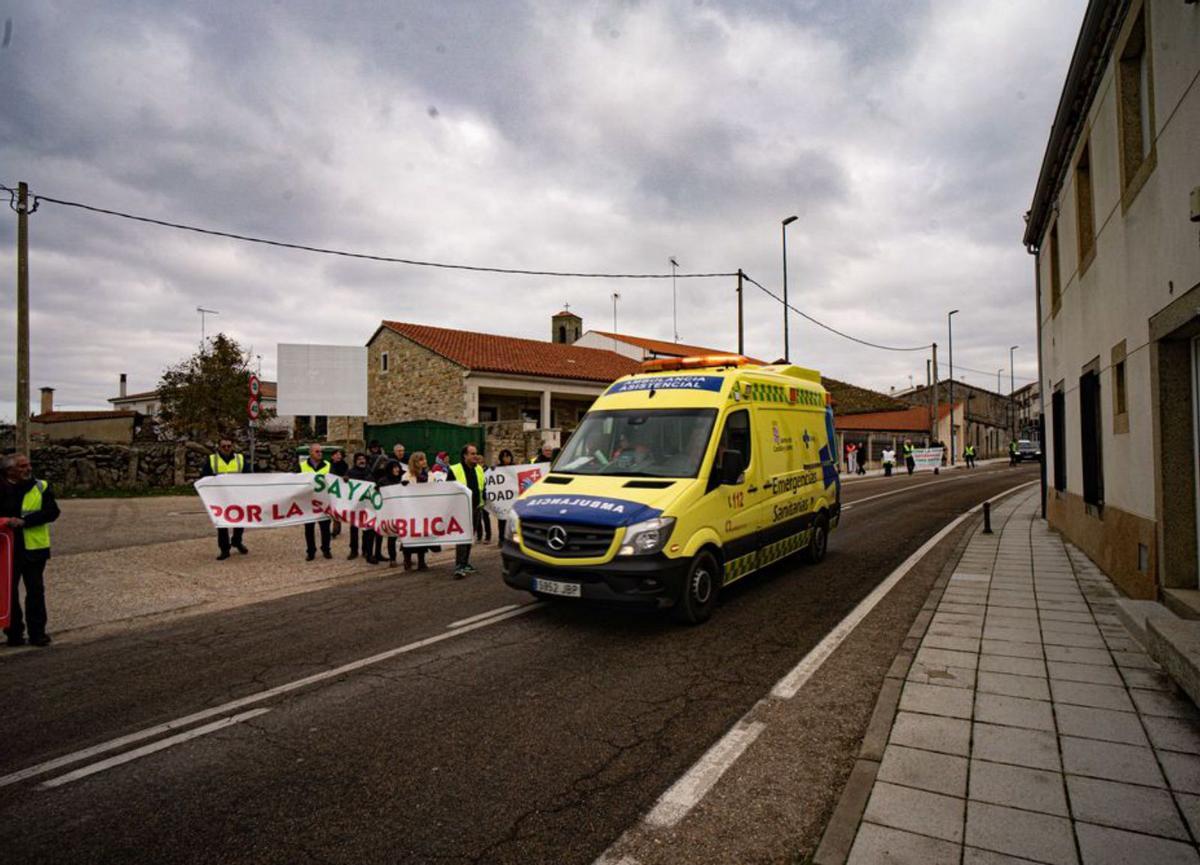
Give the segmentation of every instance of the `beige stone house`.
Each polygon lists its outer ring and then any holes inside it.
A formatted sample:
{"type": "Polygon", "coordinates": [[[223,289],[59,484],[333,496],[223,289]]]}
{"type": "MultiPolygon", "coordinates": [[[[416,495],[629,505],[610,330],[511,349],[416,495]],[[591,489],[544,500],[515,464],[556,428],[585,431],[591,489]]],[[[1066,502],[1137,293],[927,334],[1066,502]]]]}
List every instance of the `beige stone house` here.
{"type": "Polygon", "coordinates": [[[383,321],[368,342],[368,424],[372,426],[419,420],[433,420],[462,425],[499,424],[522,431],[541,430],[571,432],[592,403],[613,380],[637,370],[638,362],[609,350],[393,321],[383,321]]]}
{"type": "Polygon", "coordinates": [[[1088,5],[1049,137],[1023,240],[1035,263],[1041,401],[1044,414],[1048,522],[1083,549],[1130,595],[1184,605],[1200,596],[1198,557],[1200,385],[1200,85],[1200,4],[1171,0],[1093,0],[1088,5]]]}

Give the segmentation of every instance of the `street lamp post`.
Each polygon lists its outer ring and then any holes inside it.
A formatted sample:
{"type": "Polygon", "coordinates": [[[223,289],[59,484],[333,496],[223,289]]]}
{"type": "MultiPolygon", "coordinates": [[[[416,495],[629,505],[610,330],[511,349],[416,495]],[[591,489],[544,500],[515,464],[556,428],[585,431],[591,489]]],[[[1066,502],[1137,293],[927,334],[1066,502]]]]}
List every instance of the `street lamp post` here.
{"type": "Polygon", "coordinates": [[[783,263],[783,294],[784,336],[784,362],[790,362],[789,325],[788,288],[787,263],[786,230],[788,225],[797,220],[798,216],[792,215],[782,220],[781,226],[783,263]]]}
{"type": "Polygon", "coordinates": [[[1010,375],[1010,422],[1012,438],[1016,439],[1016,428],[1015,405],[1013,397],[1015,388],[1014,366],[1013,353],[1020,347],[1015,345],[1010,348],[1010,365],[1009,369],[1010,375]]]}
{"type": "Polygon", "coordinates": [[[952,325],[952,315],[959,313],[957,308],[948,313],[947,317],[948,323],[948,352],[949,374],[950,436],[950,449],[949,462],[952,467],[955,463],[956,445],[954,419],[954,381],[953,358],[952,325]]]}
{"type": "Polygon", "coordinates": [[[677,317],[676,271],[678,266],[676,257],[672,256],[669,260],[672,270],[673,319],[673,328],[674,340],[677,344],[679,340],[677,317]]]}

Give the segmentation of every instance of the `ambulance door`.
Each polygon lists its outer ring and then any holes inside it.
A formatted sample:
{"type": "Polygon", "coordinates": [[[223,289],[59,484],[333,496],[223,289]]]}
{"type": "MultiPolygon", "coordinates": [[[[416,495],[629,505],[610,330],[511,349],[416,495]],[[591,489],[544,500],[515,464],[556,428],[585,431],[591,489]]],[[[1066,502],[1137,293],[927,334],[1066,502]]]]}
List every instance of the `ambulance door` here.
{"type": "Polygon", "coordinates": [[[709,495],[717,501],[712,505],[722,516],[717,528],[721,536],[725,562],[724,585],[756,569],[757,537],[760,521],[758,506],[762,493],[761,473],[753,434],[751,412],[749,408],[739,408],[729,412],[723,421],[709,477],[709,495]],[[743,469],[737,482],[725,484],[721,482],[725,472],[725,462],[735,452],[740,456],[743,469]]]}
{"type": "Polygon", "coordinates": [[[820,448],[813,435],[818,431],[807,428],[808,414],[799,409],[781,405],[765,405],[757,410],[765,494],[762,501],[760,543],[764,565],[782,558],[800,549],[806,539],[804,531],[810,521],[811,497],[810,472],[805,469],[810,454],[820,448]]]}

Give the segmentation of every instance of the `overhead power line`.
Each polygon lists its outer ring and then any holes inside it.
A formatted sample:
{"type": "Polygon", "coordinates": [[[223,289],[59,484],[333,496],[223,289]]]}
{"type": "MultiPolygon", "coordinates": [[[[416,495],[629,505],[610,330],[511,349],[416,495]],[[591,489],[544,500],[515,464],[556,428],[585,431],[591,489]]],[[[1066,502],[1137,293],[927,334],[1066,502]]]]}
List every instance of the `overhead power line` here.
{"type": "MultiPolygon", "coordinates": [[[[624,279],[670,279],[674,276],[683,279],[714,278],[729,278],[737,276],[736,272],[689,273],[609,273],[542,270],[459,264],[355,252],[269,239],[147,217],[84,203],[35,194],[31,196],[35,202],[45,202],[162,227],[256,244],[347,258],[430,268],[515,275],[581,278],[624,279]]],[[[4,191],[13,192],[8,186],[0,186],[4,191]]]]}
{"type": "Polygon", "coordinates": [[[785,304],[782,298],[746,274],[743,274],[743,278],[792,311],[814,324],[843,338],[862,345],[882,350],[900,352],[923,352],[930,349],[930,345],[907,347],[890,346],[876,343],[853,336],[835,328],[803,312],[789,302],[785,304]]]}

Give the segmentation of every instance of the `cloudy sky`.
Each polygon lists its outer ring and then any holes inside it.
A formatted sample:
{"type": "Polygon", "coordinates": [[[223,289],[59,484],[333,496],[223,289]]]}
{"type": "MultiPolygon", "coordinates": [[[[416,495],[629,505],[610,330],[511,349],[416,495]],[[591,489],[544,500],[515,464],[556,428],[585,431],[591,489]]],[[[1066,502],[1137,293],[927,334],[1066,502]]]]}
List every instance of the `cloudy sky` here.
{"type": "MultiPolygon", "coordinates": [[[[848,333],[895,346],[946,343],[946,312],[956,306],[955,361],[984,372],[965,379],[992,388],[1016,343],[1018,384],[1036,375],[1032,264],[1021,245],[1023,223],[1085,0],[589,0],[585,2],[170,3],[1,0],[0,182],[28,181],[35,192],[147,216],[312,245],[426,260],[548,270],[668,273],[671,254],[686,272],[745,270],[773,291],[781,286],[780,219],[799,215],[788,230],[790,298],[802,310],[848,333]]],[[[567,301],[588,327],[611,330],[615,290],[619,330],[666,339],[672,336],[671,283],[488,275],[332,258],[182,233],[44,203],[31,218],[32,388],[55,386],[58,407],[106,407],[122,371],[134,390],[153,388],[163,367],[197,348],[200,305],[221,311],[211,322],[263,356],[264,375],[273,376],[277,342],[364,343],[383,317],[534,338],[549,337],[549,317],[567,301]]],[[[924,379],[926,354],[887,352],[855,345],[793,317],[792,360],[882,391],[924,379]]],[[[678,280],[680,340],[731,348],[737,344],[734,280],[678,280]]],[[[0,417],[13,416],[16,215],[5,209],[1,228],[0,417]]],[[[783,352],[782,310],[752,287],[746,295],[747,352],[772,359],[783,352]]]]}

